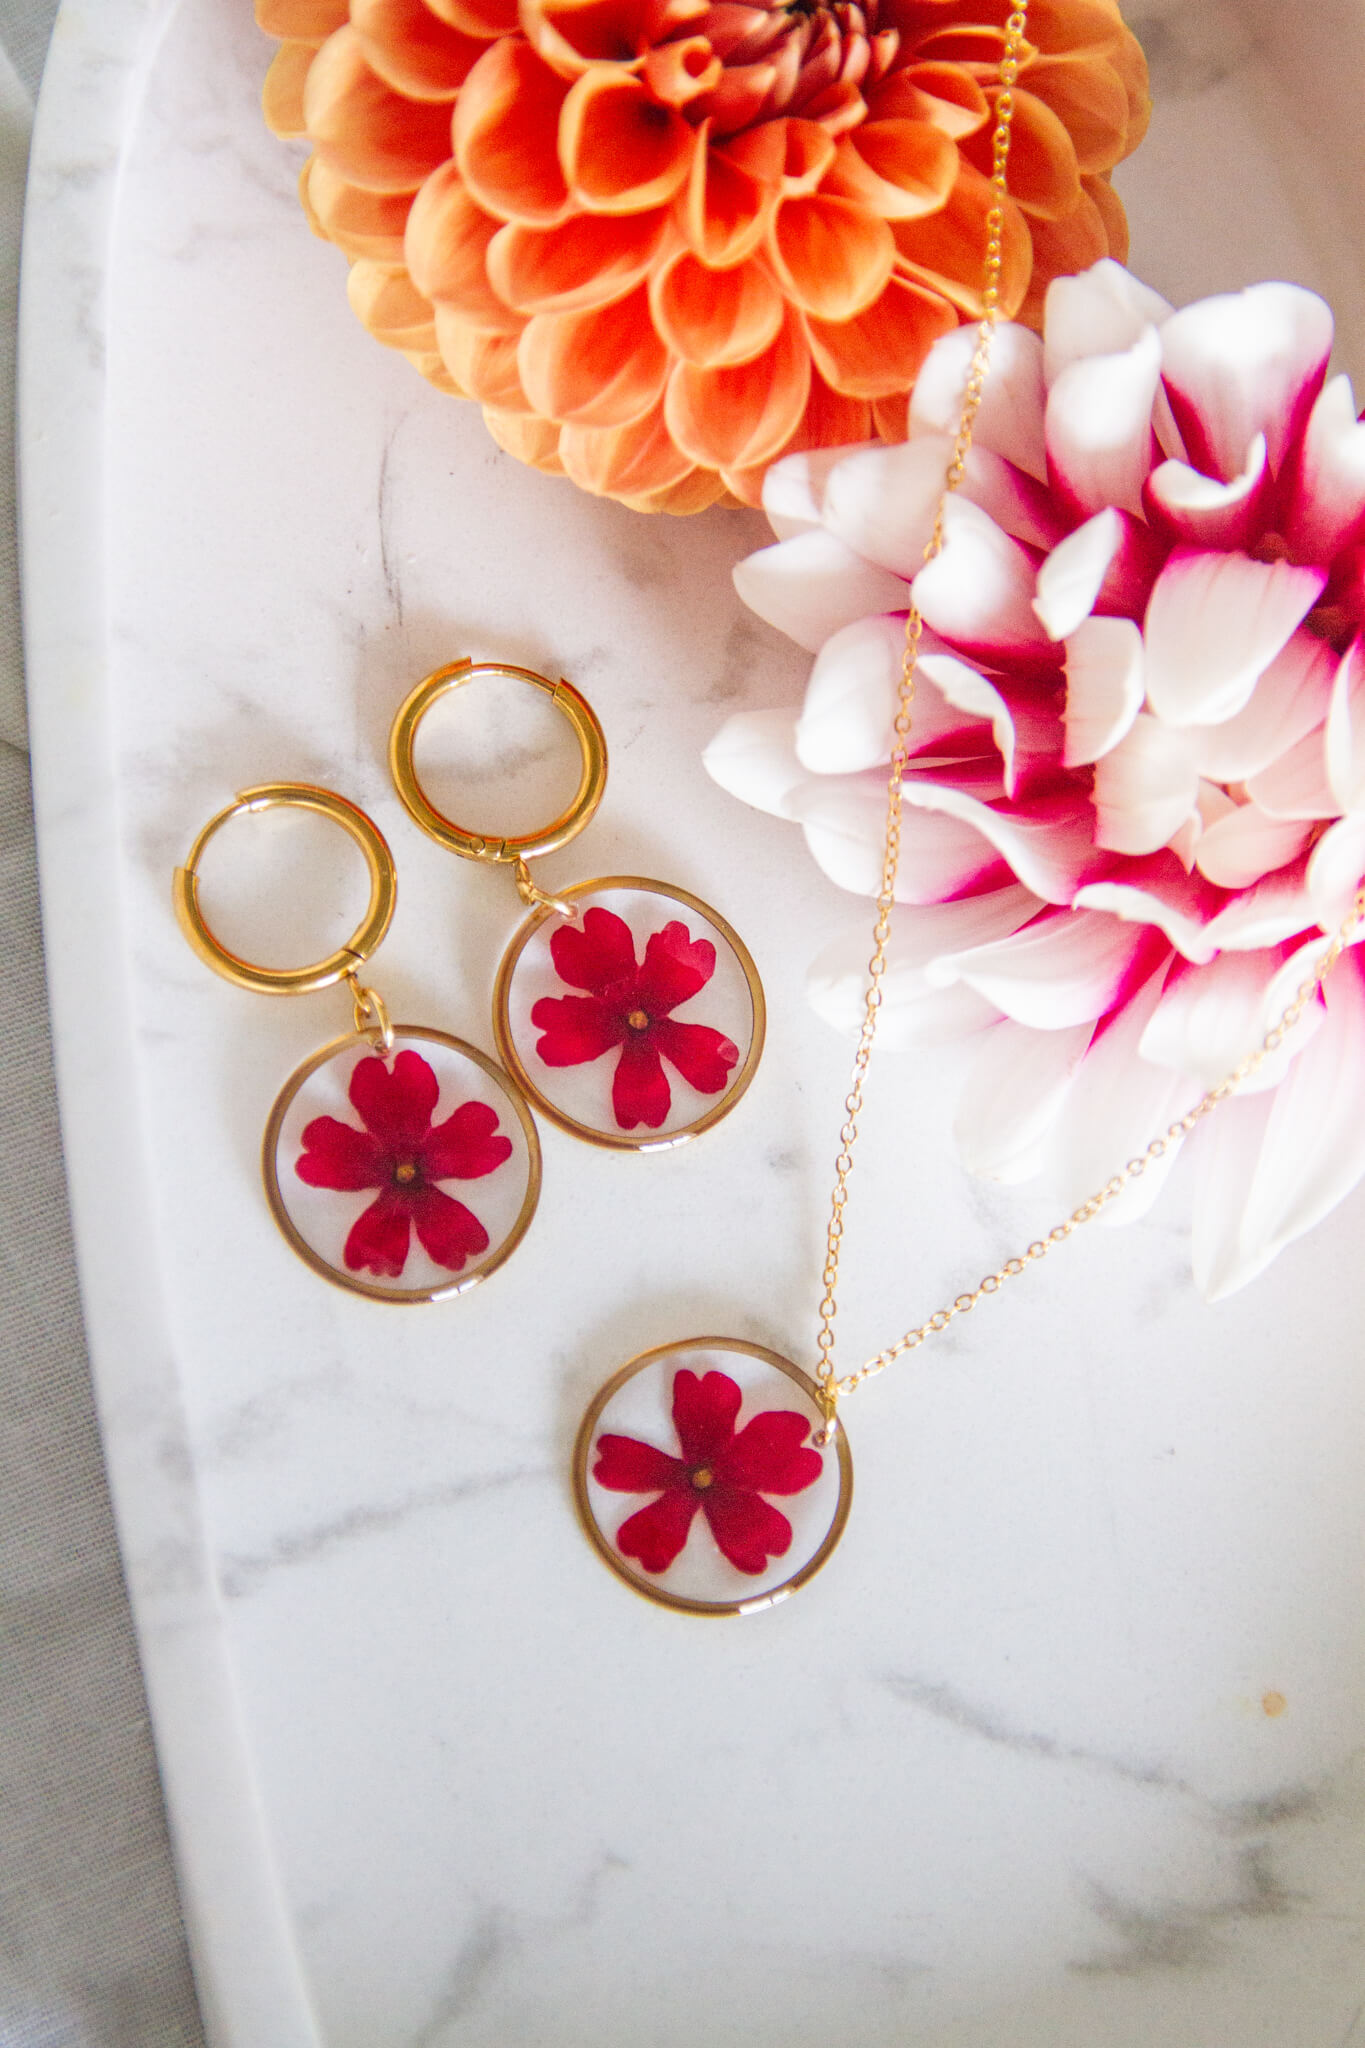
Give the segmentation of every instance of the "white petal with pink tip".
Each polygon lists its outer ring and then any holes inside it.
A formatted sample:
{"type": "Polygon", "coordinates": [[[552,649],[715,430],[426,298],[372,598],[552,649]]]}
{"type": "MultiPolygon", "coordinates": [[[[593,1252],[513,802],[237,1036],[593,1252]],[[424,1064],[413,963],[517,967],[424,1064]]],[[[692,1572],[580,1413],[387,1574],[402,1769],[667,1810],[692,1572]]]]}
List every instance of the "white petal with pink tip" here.
{"type": "Polygon", "coordinates": [[[1308,845],[1313,827],[1307,821],[1272,817],[1250,803],[1238,806],[1205,831],[1196,847],[1195,859],[1198,870],[1219,887],[1242,891],[1289,862],[1308,845]]]}
{"type": "Polygon", "coordinates": [[[1266,433],[1272,470],[1278,473],[1292,433],[1306,420],[1331,352],[1334,326],[1330,309],[1317,295],[1290,284],[1269,283],[1199,301],[1172,316],[1161,330],[1165,383],[1194,466],[1228,480],[1237,474],[1257,433],[1266,433]]]}
{"type": "Polygon", "coordinates": [[[1125,735],[1095,763],[1096,844],[1130,856],[1151,853],[1166,845],[1195,813],[1199,779],[1196,750],[1191,737],[1144,712],[1138,715],[1125,735]]]}
{"type": "Polygon", "coordinates": [[[1089,1022],[1062,1030],[1034,1031],[1006,1019],[985,1036],[965,1082],[953,1132],[969,1172],[1007,1185],[1034,1177],[1041,1168],[1047,1137],[1091,1041],[1094,1027],[1089,1022]]]}
{"type": "Polygon", "coordinates": [[[1262,674],[1279,655],[1321,593],[1326,579],[1322,571],[1281,562],[1262,563],[1242,554],[1177,550],[1156,582],[1146,612],[1147,692],[1153,711],[1173,725],[1184,726],[1221,722],[1241,712],[1262,674]]]}
{"type": "Polygon", "coordinates": [[[1160,514],[1167,527],[1186,545],[1203,548],[1238,548],[1246,545],[1254,517],[1269,478],[1268,451],[1264,434],[1255,436],[1240,472],[1227,482],[1210,478],[1184,462],[1169,460],[1155,469],[1146,483],[1145,495],[1152,510],[1160,514]]]}
{"type": "MultiPolygon", "coordinates": [[[[793,812],[802,822],[810,851],[822,869],[837,885],[861,895],[875,896],[880,889],[887,804],[885,787],[878,777],[810,778],[791,801],[793,812]]],[[[935,821],[907,809],[902,818],[902,853],[896,887],[896,900],[908,903],[936,903],[954,895],[1008,881],[1003,864],[977,831],[958,821],[935,821]]]]}
{"type": "MultiPolygon", "coordinates": [[[[1044,422],[1043,344],[1037,335],[1017,323],[1001,322],[995,330],[990,369],[977,418],[976,436],[980,443],[1040,480],[1046,477],[1044,422]]],[[[909,417],[911,434],[924,431],[954,437],[961,414],[963,396],[978,334],[974,327],[959,327],[934,345],[920,370],[912,392],[909,417]]]]}
{"type": "Polygon", "coordinates": [[[1348,812],[1365,808],[1365,643],[1358,637],[1339,665],[1333,685],[1326,729],[1325,767],[1336,807],[1348,812]]]}
{"type": "Polygon", "coordinates": [[[1365,519],[1365,425],[1357,420],[1354,395],[1349,377],[1341,375],[1329,380],[1315,403],[1306,430],[1299,471],[1293,481],[1286,530],[1292,548],[1300,558],[1326,560],[1356,537],[1365,519]]]}
{"type": "Polygon", "coordinates": [[[1106,257],[1078,275],[1055,278],[1047,290],[1045,302],[1044,377],[1049,389],[1071,362],[1095,356],[1115,354],[1130,348],[1148,326],[1161,327],[1171,314],[1170,304],[1119,264],[1106,257]]]}
{"type": "Polygon", "coordinates": [[[1124,353],[1089,357],[1072,362],[1059,374],[1049,394],[1046,421],[1049,474],[1079,517],[1110,507],[1141,513],[1144,483],[1151,468],[1154,449],[1152,409],[1160,378],[1161,348],[1155,328],[1147,327],[1124,353]]]}
{"type": "Polygon", "coordinates": [[[824,529],[802,532],[742,559],[734,568],[733,581],[742,600],[761,617],[812,653],[834,632],[865,615],[905,608],[908,602],[907,584],[880,566],[868,562],[824,529]]]}
{"type": "Polygon", "coordinates": [[[1066,692],[1064,766],[1070,768],[1096,762],[1122,740],[1140,711],[1145,693],[1142,637],[1137,625],[1129,620],[1094,618],[1084,620],[1066,640],[1066,692]]]}
{"type": "MultiPolygon", "coordinates": [[[[1205,966],[1185,968],[1171,976],[1142,1036],[1139,1049],[1144,1059],[1197,1080],[1203,1088],[1215,1086],[1257,1047],[1288,999],[1279,997],[1281,960],[1276,952],[1224,953],[1205,966]]],[[[1316,1011],[1309,1011],[1275,1054],[1268,1056],[1260,1070],[1243,1084],[1244,1093],[1275,1087],[1294,1055],[1316,1028],[1316,1011]]]]}
{"type": "MultiPolygon", "coordinates": [[[[1244,1209],[1238,1237],[1239,1260],[1252,1271],[1259,1270],[1290,1242],[1312,1228],[1365,1177],[1365,1063],[1359,1052],[1365,1037],[1365,984],[1357,955],[1344,961],[1324,987],[1325,1011],[1315,1010],[1321,1026],[1297,1057],[1274,1098],[1244,1209]]],[[[1238,1283],[1233,1275],[1223,1291],[1238,1283]]]]}
{"type": "Polygon", "coordinates": [[[1300,628],[1262,675],[1244,709],[1222,723],[1189,729],[1197,739],[1201,774],[1217,781],[1238,782],[1263,771],[1327,717],[1336,665],[1331,648],[1310,632],[1300,628]]]}
{"type": "Polygon", "coordinates": [[[1088,912],[1050,912],[1003,941],[940,957],[926,968],[927,978],[940,986],[964,980],[1017,1022],[1045,1032],[1093,1021],[1107,1012],[1124,988],[1149,941],[1141,929],[1094,911],[1088,912]]]}
{"type": "MultiPolygon", "coordinates": [[[[1159,971],[1144,984],[1096,1037],[1055,1121],[1048,1152],[1047,1170],[1066,1207],[1073,1207],[1105,1184],[1118,1166],[1139,1154],[1190,1108],[1200,1093],[1196,1083],[1142,1060],[1137,1051],[1141,1035],[1162,992],[1163,976],[1159,971]]],[[[1112,1227],[1136,1220],[1153,1205],[1181,1149],[1181,1140],[1172,1140],[1167,1150],[1100,1212],[1100,1221],[1112,1227]]]]}
{"type": "Polygon", "coordinates": [[[943,551],[917,574],[912,587],[914,600],[926,622],[945,638],[987,658],[994,654],[1006,657],[1032,651],[1045,655],[1051,645],[1032,608],[1035,574],[1032,560],[1023,547],[1004,533],[986,513],[971,503],[951,498],[945,508],[943,551]]]}
{"type": "Polygon", "coordinates": [[[785,819],[795,817],[789,799],[809,778],[797,757],[794,745],[796,719],[786,709],[739,713],[731,717],[703,751],[703,762],[712,779],[733,796],[755,808],[785,819]]]}

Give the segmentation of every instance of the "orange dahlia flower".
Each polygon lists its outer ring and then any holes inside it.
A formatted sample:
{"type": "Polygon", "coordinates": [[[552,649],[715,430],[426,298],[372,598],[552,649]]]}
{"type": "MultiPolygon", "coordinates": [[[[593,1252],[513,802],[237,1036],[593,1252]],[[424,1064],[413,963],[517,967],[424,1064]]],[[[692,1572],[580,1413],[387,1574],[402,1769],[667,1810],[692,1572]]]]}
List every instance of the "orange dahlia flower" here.
{"type": "MultiPolygon", "coordinates": [[[[312,226],[349,256],[351,305],[376,338],[403,351],[439,389],[478,401],[496,441],[522,460],[639,508],[693,511],[724,497],[757,504],[764,470],[781,455],[812,446],[904,437],[908,392],[933,341],[979,311],[992,126],[1008,0],[519,0],[256,0],[260,26],[282,40],[265,82],[265,113],[276,132],[312,143],[300,188],[312,226]]],[[[1113,0],[1032,0],[1014,123],[1002,298],[1007,313],[1037,321],[1048,281],[1126,250],[1126,224],[1108,172],[1141,138],[1149,109],[1143,55],[1113,0]]]]}

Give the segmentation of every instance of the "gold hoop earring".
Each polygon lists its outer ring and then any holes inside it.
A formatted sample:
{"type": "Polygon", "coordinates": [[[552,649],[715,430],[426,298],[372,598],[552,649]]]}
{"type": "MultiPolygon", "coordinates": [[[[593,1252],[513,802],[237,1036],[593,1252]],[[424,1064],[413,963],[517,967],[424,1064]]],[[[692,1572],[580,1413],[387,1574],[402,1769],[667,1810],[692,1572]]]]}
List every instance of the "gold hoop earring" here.
{"type": "Polygon", "coordinates": [[[465,658],[434,671],[413,689],[397,713],[390,735],[389,762],[397,791],[417,825],[461,858],[512,868],[519,895],[531,912],[511,938],[495,979],[492,1027],[500,1056],[530,1100],[557,1126],[591,1143],[621,1150],[656,1151],[683,1144],[728,1115],[753,1079],[763,1048],[766,1012],[761,981],[749,950],[721,914],[684,889],[635,875],[608,875],[549,892],[534,883],[528,863],[567,845],[593,818],[606,788],[607,743],[598,717],[575,686],[514,665],[465,658]],[[580,752],[580,783],[566,810],[538,831],[502,837],[468,830],[436,808],[419,780],[414,759],[418,730],[430,710],[452,691],[490,676],[546,694],[575,732],[580,752]]]}
{"type": "Polygon", "coordinates": [[[173,904],[185,938],[205,965],[240,988],[271,995],[301,995],[345,982],[352,997],[353,1029],[314,1052],[284,1083],[267,1117],[261,1159],[264,1187],[275,1222],[294,1251],[322,1277],[373,1300],[410,1303],[442,1300],[467,1291],[502,1264],[521,1241],[536,1209],[541,1182],[541,1155],[536,1127],[516,1086],[488,1056],[459,1038],[428,1027],[392,1023],[384,1000],[358,974],[389,929],[396,902],[396,872],[389,846],[369,816],[334,791],[282,781],[245,790],[204,825],[173,880],[173,904]],[[280,807],[321,814],[348,834],[366,859],[371,895],[365,915],[346,944],[316,963],[283,970],[259,966],[233,951],[211,930],[199,903],[199,865],[208,843],[231,819],[280,807]]]}

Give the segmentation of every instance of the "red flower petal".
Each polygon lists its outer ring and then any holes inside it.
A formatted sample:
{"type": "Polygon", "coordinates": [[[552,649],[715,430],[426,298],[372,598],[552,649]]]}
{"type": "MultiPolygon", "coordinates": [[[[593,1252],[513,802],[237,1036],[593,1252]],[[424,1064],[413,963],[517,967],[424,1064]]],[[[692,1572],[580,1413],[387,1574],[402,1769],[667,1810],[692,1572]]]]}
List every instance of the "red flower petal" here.
{"type": "Polygon", "coordinates": [[[637,966],[633,940],[628,926],[620,917],[598,905],[586,910],[581,929],[565,922],[552,935],[550,946],[553,963],[560,978],[570,986],[600,994],[627,976],[634,977],[637,966]]]}
{"type": "Polygon", "coordinates": [[[715,1094],[723,1090],[740,1057],[737,1046],[724,1035],[710,1027],[664,1018],[654,1026],[650,1038],[657,1051],[674,1065],[688,1083],[700,1093],[715,1094]]]}
{"type": "Polygon", "coordinates": [[[770,1558],[784,1555],[792,1540],[792,1527],[785,1516],[754,1492],[717,1488],[701,1496],[703,1511],[718,1546],[731,1565],[745,1574],[756,1575],[765,1571],[770,1558]]]}
{"type": "Polygon", "coordinates": [[[448,1270],[459,1271],[469,1259],[486,1251],[490,1241],[487,1231],[478,1219],[465,1205],[433,1187],[406,1192],[406,1201],[419,1241],[434,1263],[448,1270]]]}
{"type": "Polygon", "coordinates": [[[597,1461],[592,1474],[596,1482],[609,1490],[631,1493],[654,1492],[687,1483],[687,1468],[682,1462],[653,1445],[625,1436],[606,1434],[596,1444],[597,1461]]]}
{"type": "Polygon", "coordinates": [[[803,1446],[812,1425],[805,1416],[793,1411],[767,1411],[753,1417],[714,1460],[716,1475],[729,1486],[785,1495],[803,1491],[818,1479],[824,1466],[820,1452],[803,1446]]]}
{"type": "Polygon", "coordinates": [[[675,919],[649,938],[636,985],[636,993],[642,1006],[654,1016],[663,1016],[698,992],[714,975],[716,957],[715,946],[705,939],[693,941],[686,925],[675,919]]]}
{"type": "Polygon", "coordinates": [[[388,1178],[388,1164],[384,1148],[370,1134],[326,1115],[312,1120],[302,1132],[303,1153],[296,1162],[296,1175],[309,1185],[343,1192],[382,1186],[388,1178]]]}
{"type": "Polygon", "coordinates": [[[345,1243],[344,1260],[349,1271],[367,1270],[380,1277],[395,1278],[400,1276],[407,1261],[410,1239],[410,1213],[408,1203],[393,1190],[386,1190],[361,1215],[352,1226],[345,1243]]]}
{"type": "Polygon", "coordinates": [[[619,1127],[628,1131],[641,1124],[655,1130],[665,1121],[671,1105],[671,1090],[658,1052],[645,1034],[627,1037],[623,1043],[613,1080],[612,1095],[613,1110],[619,1127]]]}
{"type": "Polygon", "coordinates": [[[432,1129],[419,1148],[417,1159],[428,1182],[447,1178],[470,1179],[482,1177],[496,1170],[512,1156],[512,1142],[499,1132],[497,1111],[485,1103],[473,1101],[460,1105],[451,1116],[432,1129]]]}
{"type": "Polygon", "coordinates": [[[608,1005],[596,996],[541,998],[531,1010],[531,1024],[545,1034],[537,1044],[538,1056],[549,1066],[570,1066],[594,1060],[621,1042],[626,1028],[616,1007],[608,1005]]]}
{"type": "Polygon", "coordinates": [[[427,1136],[439,1093],[437,1078],[429,1063],[414,1051],[405,1049],[394,1056],[391,1066],[377,1055],[361,1060],[353,1072],[349,1088],[350,1099],[368,1130],[394,1153],[414,1151],[427,1136]]]}
{"type": "Polygon", "coordinates": [[[674,1562],[686,1543],[697,1508],[701,1503],[701,1495],[688,1488],[670,1490],[623,1522],[616,1534],[616,1547],[625,1556],[635,1558],[646,1572],[662,1573],[674,1562]]]}
{"type": "Polygon", "coordinates": [[[731,1443],[743,1395],[737,1383],[723,1372],[712,1370],[701,1377],[685,1367],[674,1374],[672,1413],[684,1459],[690,1467],[714,1462],[731,1443]]]}

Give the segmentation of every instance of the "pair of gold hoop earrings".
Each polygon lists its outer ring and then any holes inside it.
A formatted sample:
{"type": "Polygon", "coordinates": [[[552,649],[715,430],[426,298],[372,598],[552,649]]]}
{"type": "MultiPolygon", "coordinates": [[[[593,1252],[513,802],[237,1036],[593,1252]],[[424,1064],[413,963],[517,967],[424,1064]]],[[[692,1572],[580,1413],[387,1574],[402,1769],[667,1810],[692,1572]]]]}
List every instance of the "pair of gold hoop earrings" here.
{"type": "Polygon", "coordinates": [[[182,930],[198,957],[225,979],[260,994],[299,995],[345,982],[353,999],[353,1029],[323,1046],[289,1076],[268,1115],[262,1147],[262,1174],[271,1211],[287,1242],[316,1272],[361,1295],[385,1301],[432,1302],[465,1292],[505,1262],[531,1225],[542,1185],[541,1148],[528,1102],[566,1132],[612,1149],[651,1151],[677,1147],[721,1119],[745,1092],[761,1058],[765,1029],[763,989],[749,951],[720,913],[683,889],[632,875],[598,877],[549,894],[533,882],[528,862],[566,846],[594,816],[605,790],[609,757],[600,721],[575,686],[508,664],[462,659],[424,677],[400,707],[390,734],[389,761],[398,794],[417,825],[461,858],[511,868],[528,915],[513,934],[495,977],[492,1022],[498,1061],[456,1036],[425,1026],[392,1023],[382,998],[359,975],[388,932],[397,900],[396,866],[388,843],[369,816],[335,791],[282,781],[246,789],[204,825],[173,880],[173,902],[182,930]],[[199,902],[199,863],[210,840],[231,818],[281,807],[315,812],[342,828],[360,848],[371,880],[367,912],[348,941],[325,959],[294,969],[263,968],[233,952],[209,927],[199,902]],[[537,832],[501,837],[467,830],[435,808],[418,779],[413,752],[421,721],[444,696],[479,678],[500,679],[545,693],[574,729],[582,761],[578,788],[564,813],[537,832]]]}

